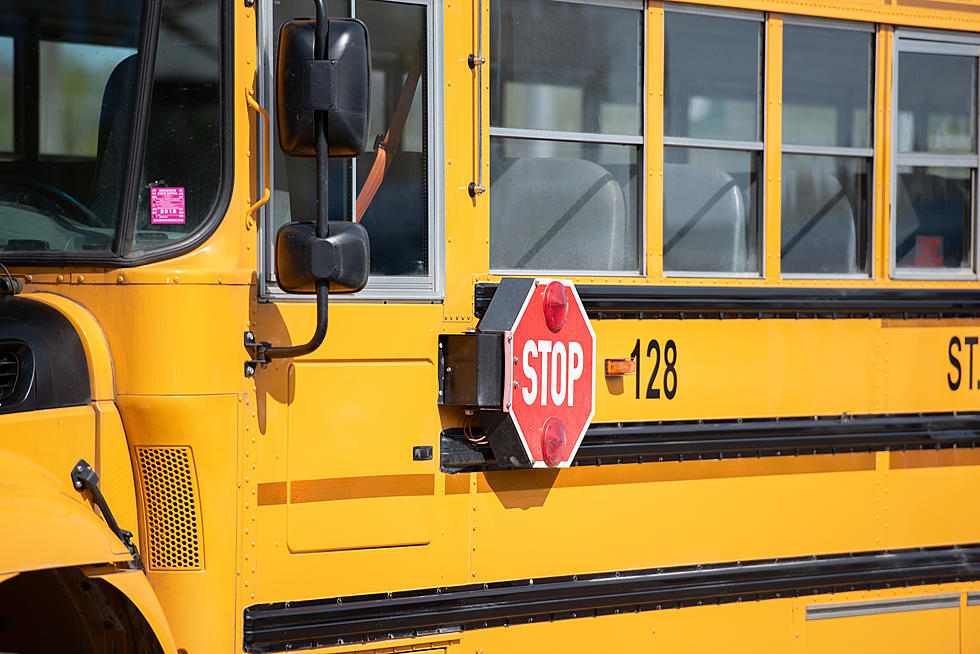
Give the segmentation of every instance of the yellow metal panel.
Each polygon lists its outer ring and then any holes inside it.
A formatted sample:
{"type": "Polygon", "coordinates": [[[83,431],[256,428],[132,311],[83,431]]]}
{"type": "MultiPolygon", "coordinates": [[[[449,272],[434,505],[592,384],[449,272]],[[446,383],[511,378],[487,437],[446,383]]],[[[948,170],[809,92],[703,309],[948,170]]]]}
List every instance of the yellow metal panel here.
{"type": "MultiPolygon", "coordinates": [[[[204,558],[206,569],[191,572],[173,571],[148,571],[147,575],[171,626],[177,646],[190,652],[205,652],[228,647],[235,641],[235,629],[241,618],[236,616],[236,555],[244,502],[240,506],[236,481],[238,460],[236,447],[240,396],[230,395],[193,396],[121,396],[118,401],[120,414],[132,447],[155,447],[188,446],[192,448],[197,469],[195,483],[200,498],[203,541],[207,546],[204,558]],[[188,597],[207,598],[201,601],[188,601],[188,597]]],[[[145,543],[147,536],[145,516],[141,515],[141,535],[145,543]]],[[[175,484],[184,483],[180,478],[163,480],[175,484]]],[[[141,505],[145,507],[145,499],[140,497],[141,505]]]]}
{"type": "Polygon", "coordinates": [[[489,268],[489,191],[476,198],[469,196],[468,185],[478,180],[478,137],[482,134],[483,170],[483,185],[489,188],[490,174],[489,158],[490,90],[490,2],[483,1],[483,56],[489,60],[482,68],[483,94],[478,94],[479,70],[470,68],[467,61],[470,54],[477,52],[477,2],[470,0],[446,0],[443,5],[444,60],[445,64],[443,86],[445,123],[437,128],[444,130],[445,182],[445,206],[437,208],[437,215],[444,215],[446,240],[446,298],[442,309],[448,323],[468,323],[473,321],[472,276],[474,272],[486,273],[489,268]],[[482,96],[482,130],[478,124],[477,99],[482,96]]]}
{"type": "Polygon", "coordinates": [[[242,345],[243,332],[247,329],[248,286],[170,284],[166,285],[132,285],[110,286],[89,284],[73,287],[73,298],[82,303],[97,316],[109,341],[116,377],[116,389],[119,394],[183,394],[237,392],[243,384],[242,365],[247,355],[242,345]]]}
{"type": "Polygon", "coordinates": [[[433,535],[436,460],[413,461],[413,446],[426,445],[438,451],[438,417],[434,410],[437,394],[435,371],[431,361],[389,361],[385,362],[303,363],[294,364],[289,418],[288,459],[289,496],[288,519],[288,544],[291,551],[314,551],[428,543],[433,535]],[[349,398],[362,397],[374,407],[366,411],[347,402],[330,402],[330,398],[349,398]]]}
{"type": "MultiPolygon", "coordinates": [[[[832,652],[843,654],[920,654],[924,652],[960,652],[960,608],[952,608],[910,611],[806,621],[803,629],[807,652],[819,653],[832,652]]],[[[917,589],[916,594],[922,593],[917,589]]]]}
{"type": "MultiPolygon", "coordinates": [[[[471,569],[478,581],[486,581],[663,566],[875,549],[880,527],[873,519],[875,475],[870,455],[836,455],[831,465],[854,465],[853,471],[805,471],[822,457],[807,457],[795,465],[784,460],[765,462],[741,460],[570,468],[559,471],[498,472],[479,475],[478,494],[473,500],[471,569]],[[547,557],[528,550],[527,544],[547,544],[547,557]],[[551,547],[560,543],[574,543],[574,547],[551,547]]],[[[980,530],[964,525],[958,534],[968,537],[980,538],[980,530]]],[[[952,500],[955,489],[940,488],[933,497],[952,500]]]]}
{"type": "Polygon", "coordinates": [[[69,566],[118,562],[127,563],[132,560],[127,548],[108,528],[101,516],[71,488],[69,466],[62,475],[55,476],[28,458],[0,449],[0,524],[6,525],[4,535],[0,540],[0,574],[69,566]]]}
{"type": "Polygon", "coordinates": [[[877,413],[879,401],[874,383],[879,377],[875,350],[868,346],[878,339],[876,321],[788,320],[680,320],[628,321],[596,321],[598,359],[630,357],[638,339],[644,355],[650,341],[657,340],[662,354],[669,340],[676,345],[676,394],[671,400],[662,392],[659,399],[647,399],[647,388],[663,389],[674,384],[667,371],[667,356],[662,356],[656,376],[651,380],[657,357],[641,357],[639,378],[633,375],[622,378],[605,377],[598,365],[596,421],[702,419],[774,416],[838,415],[842,413],[877,413]],[[635,399],[638,380],[640,399],[635,399]]]}
{"type": "MultiPolygon", "coordinates": [[[[966,596],[961,606],[960,621],[961,631],[960,635],[961,641],[961,646],[960,651],[966,653],[980,651],[980,603],[970,602],[966,596]]],[[[974,588],[974,596],[979,596],[974,588]]]]}
{"type": "Polygon", "coordinates": [[[141,554],[146,555],[140,537],[138,526],[135,486],[129,448],[118,411],[115,404],[111,402],[95,402],[93,406],[96,417],[96,447],[95,460],[92,464],[100,478],[100,488],[118,524],[124,529],[133,532],[133,540],[141,554]]]}
{"type": "Polygon", "coordinates": [[[893,28],[888,25],[880,25],[877,32],[876,83],[875,140],[875,169],[876,178],[874,239],[875,257],[874,275],[881,280],[889,280],[892,241],[890,228],[891,222],[891,163],[892,103],[893,28]]]}
{"type": "Polygon", "coordinates": [[[980,542],[980,534],[973,529],[972,521],[963,518],[980,509],[980,500],[972,490],[980,480],[980,465],[887,470],[879,474],[873,492],[874,511],[873,518],[881,535],[881,547],[892,548],[980,542]]]}
{"type": "Polygon", "coordinates": [[[766,181],[763,217],[764,249],[764,272],[767,279],[778,279],[781,275],[781,184],[783,44],[783,23],[781,14],[771,14],[766,24],[765,57],[766,69],[762,111],[764,116],[765,168],[763,172],[766,181]]]}
{"type": "Polygon", "coordinates": [[[460,651],[469,652],[478,651],[487,654],[530,654],[540,652],[560,652],[567,654],[624,653],[654,652],[668,654],[714,654],[721,652],[736,654],[755,654],[763,652],[791,652],[796,643],[792,629],[792,600],[771,600],[762,602],[749,601],[718,606],[698,606],[681,609],[668,609],[638,613],[627,612],[599,617],[585,616],[578,619],[501,627],[465,634],[460,651]]]}
{"type": "MultiPolygon", "coordinates": [[[[659,63],[664,61],[664,3],[654,0],[647,4],[646,34],[647,38],[645,67],[647,88],[645,146],[647,172],[645,224],[646,234],[646,252],[645,257],[647,278],[663,279],[663,186],[664,154],[662,137],[664,132],[664,67],[659,63]]],[[[643,229],[643,217],[642,212],[639,218],[643,229]]]]}
{"type": "Polygon", "coordinates": [[[656,339],[663,354],[668,339],[676,344],[675,372],[667,373],[667,356],[661,356],[655,378],[650,378],[658,362],[654,356],[640,358],[639,399],[636,376],[606,377],[598,365],[596,421],[694,419],[958,411],[980,409],[980,348],[976,348],[972,383],[968,337],[980,336],[975,320],[836,320],[780,319],[776,320],[716,320],[596,321],[598,360],[630,357],[639,339],[644,355],[649,342],[656,339]],[[664,389],[675,385],[677,394],[670,400],[663,392],[658,399],[647,399],[647,388],[664,389]],[[960,346],[954,349],[960,370],[950,360],[950,341],[957,336],[960,346]],[[954,391],[949,384],[960,377],[960,387],[954,391]]]}
{"type": "Polygon", "coordinates": [[[723,0],[678,0],[682,2],[716,6],[737,7],[747,9],[871,22],[879,22],[945,29],[980,30],[980,7],[972,0],[861,0],[857,2],[848,0],[742,0],[735,2],[723,0]]]}
{"type": "Polygon", "coordinates": [[[82,406],[0,415],[0,453],[23,456],[46,470],[67,491],[71,490],[70,474],[77,461],[83,458],[94,466],[96,459],[96,414],[91,406],[82,406]]]}

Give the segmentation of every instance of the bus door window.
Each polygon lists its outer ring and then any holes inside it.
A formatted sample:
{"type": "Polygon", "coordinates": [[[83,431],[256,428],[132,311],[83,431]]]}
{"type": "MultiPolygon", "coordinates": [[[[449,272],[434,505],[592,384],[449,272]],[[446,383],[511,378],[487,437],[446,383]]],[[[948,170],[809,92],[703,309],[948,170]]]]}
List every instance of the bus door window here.
{"type": "Polygon", "coordinates": [[[966,275],[972,278],[976,270],[975,251],[976,190],[978,165],[977,130],[978,57],[980,46],[974,44],[937,42],[899,38],[896,79],[898,100],[895,131],[896,171],[893,183],[895,221],[894,244],[895,271],[899,276],[966,275]]]}
{"type": "Polygon", "coordinates": [[[638,174],[643,141],[642,80],[643,17],[640,4],[623,3],[607,6],[548,0],[502,0],[491,4],[491,36],[490,201],[491,217],[490,266],[493,271],[639,272],[641,185],[638,174]]]}
{"type": "Polygon", "coordinates": [[[754,14],[701,14],[672,10],[665,13],[664,184],[664,270],[669,273],[760,274],[761,225],[760,194],[763,146],[761,108],[763,48],[763,16],[754,14]]]}
{"type": "Polygon", "coordinates": [[[825,276],[867,275],[870,270],[870,229],[873,150],[872,110],[874,33],[872,28],[857,25],[839,29],[817,26],[785,23],[783,33],[783,136],[781,222],[781,272],[788,275],[825,276]]]}
{"type": "MultiPolygon", "coordinates": [[[[433,274],[431,232],[432,218],[429,168],[427,6],[422,4],[368,0],[353,0],[350,6],[338,0],[327,5],[331,16],[354,16],[367,25],[371,41],[372,70],[370,132],[372,140],[366,152],[353,160],[332,160],[329,165],[329,199],[331,220],[352,220],[359,212],[370,237],[372,286],[376,288],[379,278],[431,278],[433,274]],[[387,169],[370,202],[362,192],[381,148],[387,148],[387,169]],[[400,100],[409,107],[408,111],[398,112],[400,100]]],[[[284,156],[273,142],[274,158],[271,238],[278,227],[290,221],[313,221],[315,208],[314,159],[284,156]]],[[[276,40],[279,27],[287,20],[311,15],[312,5],[308,0],[277,0],[273,7],[272,38],[276,40]]]]}

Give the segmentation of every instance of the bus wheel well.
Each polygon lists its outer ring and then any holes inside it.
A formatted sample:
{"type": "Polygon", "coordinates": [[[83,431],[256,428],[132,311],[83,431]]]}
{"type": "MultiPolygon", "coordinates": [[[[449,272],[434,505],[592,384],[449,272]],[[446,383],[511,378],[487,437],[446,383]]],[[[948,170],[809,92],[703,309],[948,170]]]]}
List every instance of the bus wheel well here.
{"type": "Polygon", "coordinates": [[[0,584],[0,651],[34,653],[76,652],[80,654],[162,654],[163,650],[145,619],[129,599],[113,586],[99,579],[89,579],[79,569],[66,568],[22,573],[0,584]]]}

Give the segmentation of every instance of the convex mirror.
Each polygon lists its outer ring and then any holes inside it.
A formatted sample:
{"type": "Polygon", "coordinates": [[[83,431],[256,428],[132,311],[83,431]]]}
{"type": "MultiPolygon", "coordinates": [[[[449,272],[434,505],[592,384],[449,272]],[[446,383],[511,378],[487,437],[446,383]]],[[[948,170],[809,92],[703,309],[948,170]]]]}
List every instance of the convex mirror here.
{"type": "Polygon", "coordinates": [[[280,30],[278,50],[276,108],[280,147],[287,156],[315,157],[314,111],[327,111],[327,140],[330,158],[354,158],[365,150],[368,139],[369,99],[371,67],[368,33],[365,24],[355,19],[329,19],[327,59],[316,60],[314,54],[315,21],[311,19],[297,19],[286,22],[280,30]]]}

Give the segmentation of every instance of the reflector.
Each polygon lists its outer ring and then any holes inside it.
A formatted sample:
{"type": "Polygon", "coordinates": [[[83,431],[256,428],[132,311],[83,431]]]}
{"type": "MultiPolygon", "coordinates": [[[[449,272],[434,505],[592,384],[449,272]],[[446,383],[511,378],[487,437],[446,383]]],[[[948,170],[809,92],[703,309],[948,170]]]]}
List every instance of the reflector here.
{"type": "Polygon", "coordinates": [[[560,464],[566,441],[566,435],[564,425],[560,419],[556,417],[551,417],[545,423],[542,429],[542,451],[544,460],[547,465],[553,467],[560,464]]]}
{"type": "Polygon", "coordinates": [[[553,281],[548,284],[545,291],[543,307],[546,323],[549,329],[553,332],[557,333],[564,325],[566,321],[568,313],[568,301],[565,285],[558,281],[553,281]]]}

